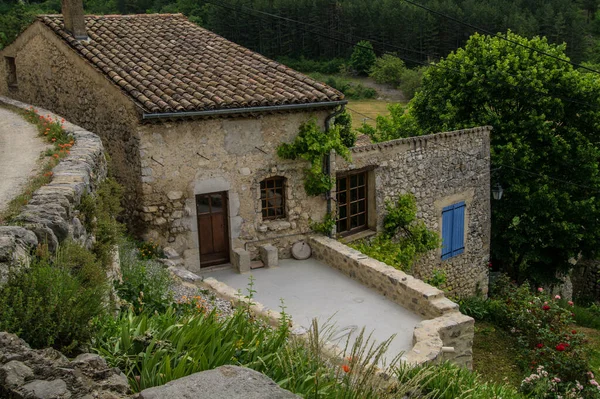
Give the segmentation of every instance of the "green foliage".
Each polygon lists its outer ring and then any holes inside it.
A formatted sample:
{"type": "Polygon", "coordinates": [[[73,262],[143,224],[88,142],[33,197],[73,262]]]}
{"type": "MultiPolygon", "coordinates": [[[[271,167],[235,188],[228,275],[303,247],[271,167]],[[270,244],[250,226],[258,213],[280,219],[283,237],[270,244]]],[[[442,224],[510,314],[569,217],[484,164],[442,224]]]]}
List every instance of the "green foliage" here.
{"type": "Polygon", "coordinates": [[[354,146],[356,142],[357,138],[357,133],[352,128],[352,118],[349,112],[345,111],[335,117],[334,125],[339,127],[339,131],[342,143],[345,147],[350,148],[354,146]]]}
{"type": "Polygon", "coordinates": [[[122,283],[115,282],[115,286],[117,293],[122,300],[126,302],[125,307],[132,307],[133,311],[137,313],[147,312],[149,314],[156,312],[163,312],[169,307],[172,300],[172,294],[170,287],[173,282],[170,273],[159,262],[152,260],[144,260],[140,259],[139,252],[134,242],[127,241],[121,244],[119,248],[122,277],[122,283]]]}
{"type": "Polygon", "coordinates": [[[7,284],[0,289],[0,330],[16,333],[34,348],[43,348],[50,346],[69,354],[79,351],[82,345],[86,345],[93,332],[91,321],[95,318],[104,315],[106,311],[105,299],[108,292],[104,270],[93,254],[73,242],[65,242],[54,257],[44,253],[33,259],[29,267],[11,271],[7,284]]]}
{"type": "Polygon", "coordinates": [[[387,116],[377,116],[375,128],[365,123],[358,131],[369,136],[373,142],[383,142],[402,138],[422,135],[423,132],[414,116],[410,111],[410,106],[405,107],[400,104],[391,104],[387,107],[391,113],[387,116]]]}
{"type": "Polygon", "coordinates": [[[326,236],[330,236],[335,226],[336,222],[335,217],[331,213],[327,213],[321,222],[311,222],[310,226],[313,231],[322,234],[326,236]]]}
{"type": "Polygon", "coordinates": [[[536,52],[494,37],[474,35],[464,48],[452,53],[435,68],[429,68],[425,75],[422,88],[411,103],[410,113],[426,133],[486,125],[495,127],[491,136],[492,164],[496,166],[505,165],[493,178],[504,187],[504,200],[494,202],[492,209],[492,255],[498,265],[520,281],[552,281],[558,273],[565,272],[572,267],[568,260],[584,256],[594,256],[600,240],[600,214],[596,194],[600,189],[600,175],[598,165],[600,153],[597,143],[597,127],[600,123],[600,116],[595,105],[600,103],[600,80],[596,74],[582,74],[570,65],[542,55],[541,51],[565,59],[564,46],[555,46],[540,38],[527,39],[508,32],[508,37],[517,43],[540,50],[536,52]]]}
{"type": "Polygon", "coordinates": [[[310,75],[313,79],[321,81],[330,86],[343,93],[346,99],[357,100],[376,98],[377,94],[376,90],[370,88],[341,76],[331,75],[323,75],[319,73],[311,73],[310,75]]]}
{"type": "Polygon", "coordinates": [[[93,233],[96,239],[92,249],[104,266],[108,266],[112,260],[114,247],[119,244],[125,230],[124,226],[115,218],[122,212],[121,202],[123,194],[123,187],[113,178],[105,178],[98,186],[94,194],[87,193],[82,195],[80,203],[76,208],[80,212],[79,216],[87,231],[93,233]]]}
{"type": "Polygon", "coordinates": [[[447,281],[447,276],[446,272],[442,269],[436,268],[434,268],[432,273],[430,277],[426,280],[426,283],[438,288],[442,289],[446,283],[447,281]]]}
{"type": "Polygon", "coordinates": [[[278,57],[277,61],[291,68],[301,72],[311,74],[313,73],[329,75],[338,73],[346,61],[344,58],[336,58],[324,60],[317,60],[307,59],[301,55],[300,57],[296,59],[288,57],[278,57]]]}
{"type": "Polygon", "coordinates": [[[412,99],[420,88],[421,88],[423,76],[428,67],[423,66],[418,68],[412,69],[405,69],[402,74],[400,83],[398,85],[398,89],[400,89],[408,100],[412,99]]]}
{"type": "Polygon", "coordinates": [[[479,375],[468,370],[449,363],[442,363],[444,364],[433,366],[421,366],[413,368],[405,366],[399,374],[399,380],[401,384],[426,370],[430,372],[431,377],[423,380],[417,391],[418,395],[414,397],[427,397],[433,399],[454,399],[459,398],[482,399],[496,398],[509,399],[523,399],[527,396],[522,395],[515,389],[505,384],[494,384],[483,382],[479,375]]]}
{"type": "Polygon", "coordinates": [[[362,41],[358,42],[354,49],[352,53],[350,64],[358,74],[363,75],[367,75],[376,62],[376,56],[372,44],[368,41],[362,41]]]}
{"type": "Polygon", "coordinates": [[[137,243],[138,255],[139,260],[150,260],[155,259],[164,258],[164,254],[162,248],[156,243],[151,240],[147,241],[144,241],[137,243]]]}
{"type": "MultiPolygon", "coordinates": [[[[586,346],[585,337],[573,327],[572,305],[561,303],[559,296],[550,297],[540,287],[533,293],[528,283],[517,286],[505,275],[498,278],[492,286],[490,299],[472,298],[462,300],[460,304],[461,311],[480,320],[488,320],[510,332],[517,343],[520,363],[522,370],[536,370],[524,380],[521,387],[524,392],[540,398],[555,398],[539,394],[541,388],[554,387],[554,392],[563,395],[574,387],[577,380],[583,384],[582,397],[596,397],[590,393],[599,391],[587,383],[590,379],[587,373],[589,369],[588,358],[589,350],[586,346]]],[[[548,394],[552,391],[543,391],[548,394]]]]}
{"type": "Polygon", "coordinates": [[[300,126],[298,135],[292,143],[284,143],[277,147],[277,155],[282,158],[291,160],[302,159],[310,162],[310,167],[305,169],[305,180],[304,185],[307,195],[316,196],[331,190],[333,185],[331,177],[327,175],[323,172],[323,159],[333,150],[345,159],[349,160],[350,154],[348,149],[342,142],[340,135],[340,128],[336,125],[327,132],[322,131],[317,125],[315,119],[312,118],[300,126]]]}
{"type": "Polygon", "coordinates": [[[371,69],[369,76],[374,79],[377,83],[390,85],[395,88],[399,86],[402,80],[403,75],[406,70],[405,64],[401,59],[394,55],[389,54],[385,54],[381,57],[376,59],[375,63],[371,69]]]}
{"type": "Polygon", "coordinates": [[[439,236],[434,232],[429,230],[422,221],[416,219],[416,203],[413,195],[407,194],[399,196],[396,203],[386,202],[387,213],[384,219],[384,233],[369,239],[359,241],[349,244],[353,248],[365,254],[400,270],[408,271],[418,256],[438,247],[440,243],[439,236]]]}

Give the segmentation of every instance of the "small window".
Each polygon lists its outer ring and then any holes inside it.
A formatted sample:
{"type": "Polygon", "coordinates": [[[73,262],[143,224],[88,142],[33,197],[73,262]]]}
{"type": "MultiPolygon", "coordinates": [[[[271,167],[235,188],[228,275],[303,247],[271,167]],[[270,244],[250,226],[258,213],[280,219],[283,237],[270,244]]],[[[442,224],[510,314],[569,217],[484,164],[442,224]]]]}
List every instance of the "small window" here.
{"type": "Polygon", "coordinates": [[[442,260],[445,260],[460,254],[464,252],[464,230],[465,210],[466,206],[464,201],[443,208],[442,215],[442,260]]]}
{"type": "Polygon", "coordinates": [[[367,172],[364,172],[336,178],[337,221],[336,225],[337,233],[347,235],[367,228],[368,221],[367,208],[367,172]]]}
{"type": "Polygon", "coordinates": [[[262,181],[260,184],[262,214],[263,220],[276,219],[285,217],[285,178],[281,177],[272,177],[262,181]]]}
{"type": "Polygon", "coordinates": [[[17,74],[15,58],[13,57],[5,57],[7,68],[7,82],[9,87],[17,87],[17,74]]]}

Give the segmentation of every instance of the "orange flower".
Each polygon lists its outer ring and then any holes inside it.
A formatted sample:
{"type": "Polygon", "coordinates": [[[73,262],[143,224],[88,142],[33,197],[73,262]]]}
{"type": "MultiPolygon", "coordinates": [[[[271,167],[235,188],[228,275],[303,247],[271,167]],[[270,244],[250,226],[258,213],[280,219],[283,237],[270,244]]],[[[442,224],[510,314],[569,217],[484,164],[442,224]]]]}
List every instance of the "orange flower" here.
{"type": "Polygon", "coordinates": [[[345,373],[351,372],[350,371],[350,367],[347,365],[343,365],[342,368],[345,373]]]}
{"type": "Polygon", "coordinates": [[[52,142],[55,142],[56,140],[56,138],[52,138],[52,142]]]}
{"type": "Polygon", "coordinates": [[[58,158],[60,156],[57,154],[53,154],[54,159],[55,158],[58,158]]]}

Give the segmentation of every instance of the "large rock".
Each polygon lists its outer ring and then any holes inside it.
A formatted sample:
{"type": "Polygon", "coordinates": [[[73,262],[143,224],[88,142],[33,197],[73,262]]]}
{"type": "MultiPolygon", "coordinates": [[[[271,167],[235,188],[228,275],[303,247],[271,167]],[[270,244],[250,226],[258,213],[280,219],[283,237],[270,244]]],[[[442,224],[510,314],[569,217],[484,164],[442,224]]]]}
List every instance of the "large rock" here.
{"type": "Polygon", "coordinates": [[[144,390],[138,395],[138,399],[186,399],[190,398],[199,399],[296,399],[300,397],[281,388],[269,378],[258,372],[247,368],[235,366],[222,366],[213,370],[193,374],[170,382],[165,385],[144,390]]]}
{"type": "Polygon", "coordinates": [[[127,378],[120,370],[109,367],[103,358],[95,354],[83,354],[71,361],[59,352],[50,348],[42,350],[33,350],[21,339],[15,335],[0,331],[0,398],[54,399],[81,398],[123,399],[128,397],[129,388],[127,378]]]}
{"type": "Polygon", "coordinates": [[[31,251],[38,245],[38,239],[34,233],[22,227],[14,226],[0,226],[0,285],[7,281],[10,267],[18,267],[22,265],[28,265],[31,251]]]}

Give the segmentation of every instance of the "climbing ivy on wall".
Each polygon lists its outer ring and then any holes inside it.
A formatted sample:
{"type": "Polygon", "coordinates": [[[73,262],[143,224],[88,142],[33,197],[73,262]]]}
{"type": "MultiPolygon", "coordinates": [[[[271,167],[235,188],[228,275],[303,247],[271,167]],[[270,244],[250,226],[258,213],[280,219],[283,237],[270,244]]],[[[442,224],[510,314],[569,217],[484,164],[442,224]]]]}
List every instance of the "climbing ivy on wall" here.
{"type": "Polygon", "coordinates": [[[311,196],[316,196],[331,190],[333,186],[333,179],[323,171],[323,161],[328,154],[333,150],[338,154],[348,161],[350,160],[350,153],[348,149],[342,142],[340,135],[340,128],[337,126],[332,127],[329,131],[325,132],[318,127],[315,119],[311,118],[299,127],[299,133],[292,143],[284,143],[277,147],[277,155],[282,158],[291,160],[302,159],[310,162],[310,167],[305,169],[305,174],[304,187],[307,194],[311,196]]]}

